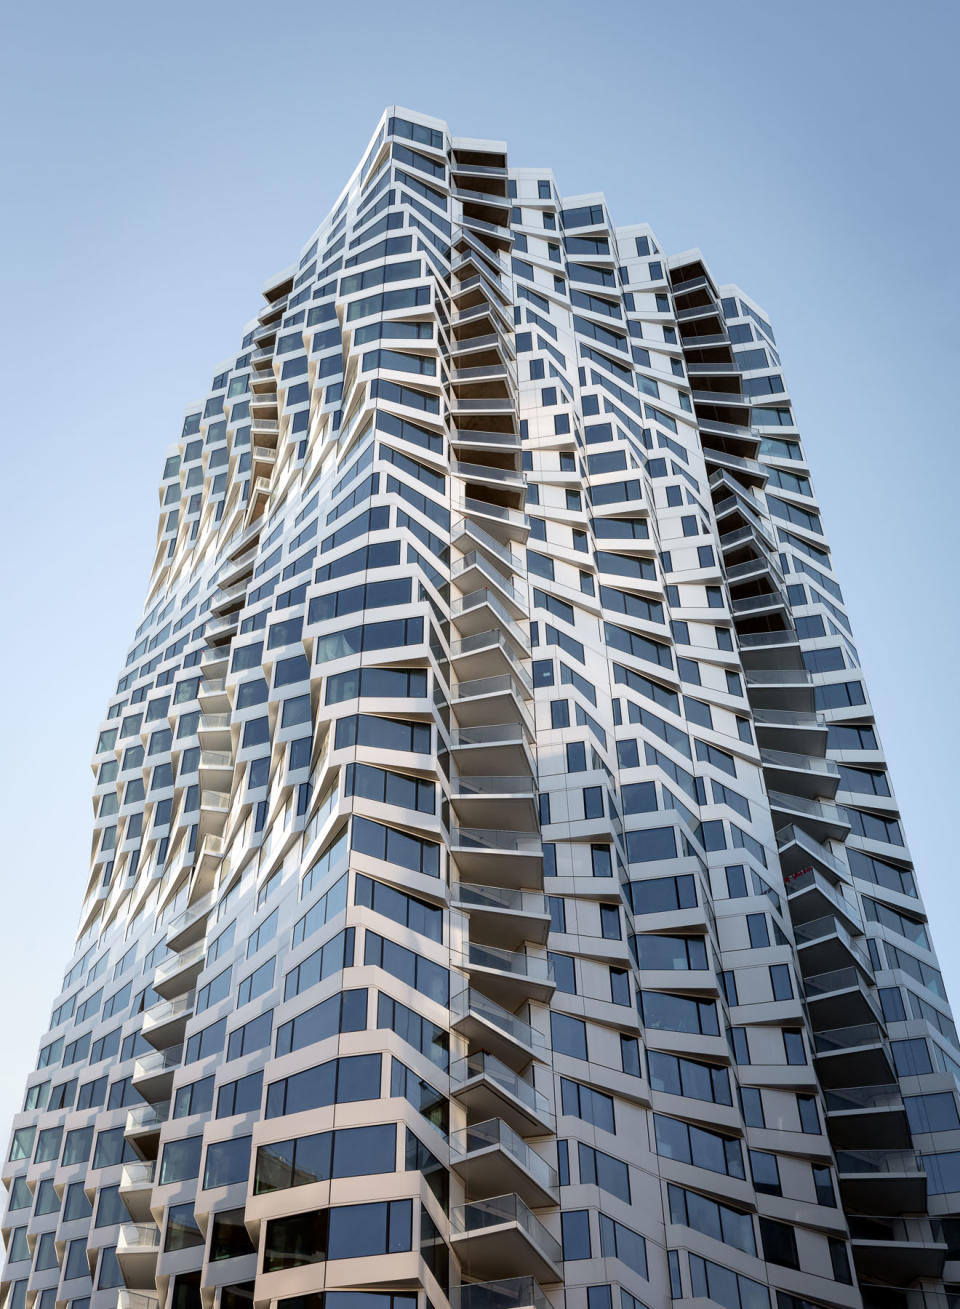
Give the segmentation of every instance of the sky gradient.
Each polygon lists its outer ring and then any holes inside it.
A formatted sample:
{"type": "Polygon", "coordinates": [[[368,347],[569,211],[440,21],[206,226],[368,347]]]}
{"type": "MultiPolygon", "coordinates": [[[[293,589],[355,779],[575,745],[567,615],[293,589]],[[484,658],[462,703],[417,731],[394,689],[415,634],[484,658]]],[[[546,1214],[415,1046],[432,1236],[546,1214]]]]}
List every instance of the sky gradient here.
{"type": "Polygon", "coordinates": [[[0,1074],[0,1135],[18,1106],[69,953],[89,864],[93,744],[141,610],[154,549],[163,452],[258,308],[265,279],[291,262],[354,168],[385,104],[398,103],[446,119],[455,135],[507,139],[511,164],[552,167],[564,195],[603,189],[616,223],[650,222],[667,253],[701,247],[717,280],[739,282],[771,315],[951,996],[960,999],[960,906],[950,847],[958,730],[956,589],[951,540],[958,473],[955,422],[935,397],[956,370],[958,311],[955,67],[960,5],[919,1],[909,15],[882,0],[837,0],[571,4],[564,0],[340,5],[292,0],[274,8],[246,1],[42,3],[8,8],[0,57],[4,168],[4,368],[3,665],[8,746],[3,755],[4,906],[0,922],[0,992],[7,1000],[0,1074]]]}

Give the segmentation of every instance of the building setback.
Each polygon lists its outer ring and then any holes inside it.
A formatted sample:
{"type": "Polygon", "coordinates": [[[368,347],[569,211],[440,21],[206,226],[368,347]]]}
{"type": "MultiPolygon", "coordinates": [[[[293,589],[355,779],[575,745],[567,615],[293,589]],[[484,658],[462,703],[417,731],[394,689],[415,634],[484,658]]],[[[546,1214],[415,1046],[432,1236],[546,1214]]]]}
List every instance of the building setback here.
{"type": "Polygon", "coordinates": [[[266,285],[263,304],[165,458],[157,548],[145,610],[97,739],[91,864],[76,942],[4,1161],[5,1309],[545,1309],[641,1309],[708,1300],[727,1309],[949,1309],[960,1290],[960,1050],[768,317],[739,287],[718,286],[697,250],[668,258],[648,226],[614,227],[601,194],[562,199],[550,170],[509,167],[504,143],[451,137],[442,121],[390,107],[342,196],[294,264],[266,285]]]}

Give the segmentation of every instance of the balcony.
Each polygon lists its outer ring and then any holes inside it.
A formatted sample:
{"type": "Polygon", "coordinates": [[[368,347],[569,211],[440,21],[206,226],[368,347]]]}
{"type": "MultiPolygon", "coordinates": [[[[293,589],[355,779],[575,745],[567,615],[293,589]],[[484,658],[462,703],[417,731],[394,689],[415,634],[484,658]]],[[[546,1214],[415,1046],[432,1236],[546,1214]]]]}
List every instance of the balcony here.
{"type": "MultiPolygon", "coordinates": [[[[528,741],[532,741],[535,734],[531,715],[527,705],[532,698],[532,687],[521,663],[511,665],[511,672],[479,677],[470,677],[450,683],[450,701],[457,712],[457,719],[459,727],[473,727],[495,723],[512,724],[517,720],[522,720],[528,741]]],[[[457,644],[462,657],[468,657],[479,643],[475,639],[457,644]]],[[[492,642],[492,633],[483,633],[487,643],[492,642]]]]}
{"type": "Polygon", "coordinates": [[[828,1133],[835,1148],[881,1147],[897,1150],[910,1148],[912,1139],[899,1086],[895,1083],[875,1086],[853,1086],[841,1089],[825,1090],[828,1133]]]}
{"type": "Polygon", "coordinates": [[[160,1131],[163,1124],[168,1120],[171,1103],[167,1102],[139,1105],[128,1110],[124,1131],[125,1138],[144,1160],[155,1160],[158,1152],[160,1131]]]}
{"type": "Polygon", "coordinates": [[[160,1245],[160,1233],[155,1223],[124,1223],[119,1227],[116,1255],[126,1286],[134,1290],[143,1289],[152,1291],[155,1287],[156,1266],[160,1245]]]}
{"type": "Polygon", "coordinates": [[[452,1168],[463,1178],[466,1198],[471,1198],[503,1193],[504,1189],[518,1195],[524,1203],[533,1207],[551,1206],[559,1203],[556,1171],[512,1129],[501,1119],[489,1119],[452,1134],[450,1141],[452,1168]]]}
{"type": "Polygon", "coordinates": [[[182,1043],[187,1022],[194,1012],[195,995],[192,991],[170,1000],[166,1000],[154,1005],[144,1013],[141,1032],[144,1038],[159,1049],[172,1045],[182,1043]]]}
{"type": "Polygon", "coordinates": [[[151,1218],[150,1206],[156,1166],[152,1160],[145,1162],[129,1162],[123,1165],[119,1185],[119,1194],[134,1223],[148,1223],[151,1218]]]}
{"type": "Polygon", "coordinates": [[[841,969],[858,964],[869,974],[871,965],[865,944],[854,937],[838,914],[832,913],[820,918],[794,924],[794,934],[798,949],[798,960],[802,973],[812,975],[841,969]]]}
{"type": "MultiPolygon", "coordinates": [[[[773,749],[809,755],[823,756],[826,748],[827,726],[817,713],[794,710],[783,710],[755,708],[753,714],[757,737],[761,749],[773,749]]],[[[743,647],[743,639],[738,637],[739,644],[743,647]]]]}
{"type": "Polygon", "coordinates": [[[550,924],[550,917],[545,897],[542,893],[460,882],[452,887],[453,905],[470,913],[471,939],[484,941],[506,950],[517,950],[526,940],[545,945],[550,924]]]}
{"type": "Polygon", "coordinates": [[[812,1033],[818,1075],[823,1088],[835,1088],[886,1085],[895,1079],[885,1043],[883,1029],[876,1023],[867,1023],[849,1027],[829,1029],[812,1033]]]}
{"type": "Polygon", "coordinates": [[[836,1150],[837,1172],[844,1208],[894,1216],[922,1212],[926,1205],[926,1174],[922,1170],[920,1155],[911,1150],[897,1151],[876,1149],[836,1150]]]}
{"type": "Polygon", "coordinates": [[[506,633],[498,627],[489,627],[451,643],[451,658],[460,681],[472,681],[496,675],[512,675],[533,693],[530,676],[523,666],[523,647],[507,637],[506,633]]]}
{"type": "Polygon", "coordinates": [[[850,1215],[849,1222],[852,1254],[859,1276],[893,1283],[918,1279],[941,1277],[948,1249],[940,1222],[924,1218],[850,1215]]]}
{"type": "Polygon", "coordinates": [[[545,1039],[524,1019],[505,1009],[473,987],[467,987],[451,999],[451,1026],[466,1038],[471,1045],[485,1053],[489,1053],[516,1072],[524,1070],[533,1059],[544,1059],[548,1053],[545,1039]]]}
{"type": "Polygon", "coordinates": [[[175,1071],[182,1065],[183,1047],[178,1045],[139,1056],[135,1061],[132,1077],[132,1085],[145,1101],[154,1104],[170,1099],[175,1071]]]}
{"type": "Polygon", "coordinates": [[[219,713],[201,713],[198,725],[198,734],[202,749],[229,749],[231,742],[231,715],[228,711],[219,713]]]}
{"type": "Polygon", "coordinates": [[[228,641],[236,634],[239,620],[239,611],[208,620],[204,629],[204,638],[210,645],[220,645],[228,641]]]}
{"type": "Polygon", "coordinates": [[[472,986],[496,1003],[512,1011],[528,1000],[546,1003],[556,989],[548,959],[519,951],[507,950],[471,941],[466,955],[459,965],[467,972],[472,986]]]}
{"type": "Polygon", "coordinates": [[[553,1309],[544,1292],[533,1277],[522,1276],[493,1282],[473,1283],[464,1283],[457,1287],[452,1287],[449,1296],[451,1309],[553,1309]]]}
{"type": "Polygon", "coordinates": [[[451,780],[451,805],[459,821],[469,827],[476,825],[483,827],[491,817],[510,825],[512,829],[528,831],[538,829],[538,818],[536,784],[532,775],[528,772],[520,775],[461,775],[451,780]]]}
{"type": "Polygon", "coordinates": [[[132,1291],[126,1288],[119,1288],[117,1295],[117,1309],[159,1309],[160,1299],[158,1295],[140,1291],[132,1291]]]}
{"type": "Polygon", "coordinates": [[[524,619],[528,611],[527,599],[513,584],[512,580],[491,563],[489,559],[478,550],[471,550],[453,564],[450,575],[460,588],[471,593],[482,590],[490,585],[496,588],[496,592],[513,619],[524,619]]]}
{"type": "Polygon", "coordinates": [[[542,847],[539,837],[523,831],[471,828],[455,828],[451,834],[450,852],[462,879],[471,882],[520,889],[539,889],[542,885],[542,847]]]}
{"type": "Polygon", "coordinates": [[[774,749],[761,748],[760,755],[766,783],[775,788],[782,788],[791,795],[802,796],[812,799],[817,797],[834,798],[839,785],[839,768],[833,761],[820,757],[774,749]]]}
{"type": "MultiPolygon", "coordinates": [[[[451,620],[456,623],[458,633],[461,639],[496,630],[510,636],[521,658],[528,647],[528,640],[512,614],[501,602],[496,593],[488,588],[482,588],[453,600],[450,607],[451,620]]],[[[520,611],[521,603],[518,597],[514,609],[520,611]]]]}
{"type": "Polygon", "coordinates": [[[478,521],[480,525],[494,537],[504,543],[513,540],[525,541],[529,533],[529,521],[525,512],[517,508],[510,508],[485,500],[465,495],[463,500],[455,507],[460,514],[478,521]]]}
{"type": "Polygon", "coordinates": [[[812,866],[803,869],[784,878],[791,918],[794,924],[809,922],[829,914],[837,915],[851,931],[862,935],[863,927],[859,909],[855,902],[844,897],[840,885],[835,885],[812,866]]]}
{"type": "Polygon", "coordinates": [[[744,668],[748,670],[770,670],[784,666],[797,664],[800,658],[799,638],[792,626],[771,631],[745,632],[738,632],[737,640],[744,668]]]}
{"type": "Polygon", "coordinates": [[[152,986],[165,999],[171,999],[192,989],[197,977],[202,969],[205,956],[205,947],[203,941],[198,941],[166,959],[155,969],[152,986]]]}
{"type": "Polygon", "coordinates": [[[822,1030],[855,1026],[870,1022],[883,1023],[882,1015],[872,986],[860,968],[851,966],[809,976],[803,978],[803,986],[813,1028],[822,1030]]]}
{"type": "Polygon", "coordinates": [[[850,824],[837,806],[831,802],[785,794],[774,790],[768,790],[774,825],[784,821],[791,823],[798,822],[818,840],[832,839],[844,840],[850,830],[850,824]]]}
{"type": "Polygon", "coordinates": [[[229,791],[201,788],[200,795],[200,806],[198,828],[199,834],[203,837],[212,830],[218,834],[222,832],[227,816],[230,810],[231,798],[229,791]]]}
{"type": "Polygon", "coordinates": [[[533,734],[520,700],[515,694],[515,683],[510,676],[457,684],[456,695],[479,688],[486,692],[480,705],[470,707],[476,712],[464,713],[464,703],[469,694],[452,702],[462,724],[451,733],[451,744],[461,775],[504,775],[533,774],[534,762],[530,747],[533,734]],[[483,718],[482,708],[489,705],[487,721],[472,725],[462,725],[465,717],[483,718]],[[499,721],[499,714],[506,712],[516,716],[509,721],[499,721]]]}
{"type": "Polygon", "coordinates": [[[191,943],[200,939],[205,935],[206,921],[213,906],[213,894],[209,893],[188,907],[168,924],[167,929],[166,943],[169,949],[181,951],[191,943]]]}
{"type": "Polygon", "coordinates": [[[488,1278],[495,1274],[503,1277],[532,1276],[542,1284],[560,1281],[561,1254],[560,1245],[517,1195],[504,1195],[458,1206],[451,1211],[451,1247],[469,1276],[488,1278]]]}
{"type": "Polygon", "coordinates": [[[789,877],[791,886],[794,874],[805,872],[811,866],[825,875],[832,881],[845,881],[849,875],[846,865],[818,841],[802,828],[794,825],[788,825],[779,829],[776,834],[781,866],[786,878],[789,877]]]}
{"type": "Polygon", "coordinates": [[[555,1131],[555,1118],[548,1101],[532,1084],[491,1054],[479,1051],[454,1063],[450,1069],[452,1092],[467,1110],[471,1117],[480,1120],[493,1117],[501,1119],[520,1135],[538,1137],[555,1131]]]}

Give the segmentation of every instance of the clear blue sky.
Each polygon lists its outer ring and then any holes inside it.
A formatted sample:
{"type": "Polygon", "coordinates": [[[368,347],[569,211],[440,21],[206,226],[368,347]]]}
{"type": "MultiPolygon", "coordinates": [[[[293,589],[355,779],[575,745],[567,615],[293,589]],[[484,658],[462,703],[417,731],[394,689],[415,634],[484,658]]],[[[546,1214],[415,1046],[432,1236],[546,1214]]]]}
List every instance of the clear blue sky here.
{"type": "Polygon", "coordinates": [[[719,280],[739,281],[772,315],[951,992],[960,997],[952,839],[958,715],[954,505],[958,474],[953,411],[940,401],[956,371],[958,305],[955,65],[960,5],[862,0],[586,3],[331,3],[170,0],[161,4],[51,2],[8,6],[0,65],[4,160],[3,471],[3,678],[7,747],[3,754],[4,899],[0,928],[0,993],[7,999],[0,1069],[0,1133],[17,1105],[71,942],[90,855],[90,757],[96,729],[139,615],[153,551],[163,450],[256,309],[263,281],[292,260],[353,169],[385,103],[400,103],[446,119],[455,134],[508,139],[514,164],[552,166],[565,194],[604,189],[617,222],[650,221],[668,252],[701,246],[719,280]]]}

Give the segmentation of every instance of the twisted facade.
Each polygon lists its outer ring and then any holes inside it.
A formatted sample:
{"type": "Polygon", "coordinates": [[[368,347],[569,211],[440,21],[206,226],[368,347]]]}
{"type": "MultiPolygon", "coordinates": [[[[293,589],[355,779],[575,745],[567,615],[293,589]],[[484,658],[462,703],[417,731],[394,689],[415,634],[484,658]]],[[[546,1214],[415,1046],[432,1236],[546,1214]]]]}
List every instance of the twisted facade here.
{"type": "Polygon", "coordinates": [[[601,195],[561,199],[549,170],[509,169],[503,143],[452,138],[441,121],[390,108],[355,174],[297,263],[265,287],[265,303],[167,454],[150,596],[97,740],[91,864],[77,940],[3,1164],[6,1309],[253,1309],[529,1309],[644,1309],[707,1298],[725,1309],[946,1309],[960,1271],[959,1047],[769,321],[739,288],[717,286],[698,252],[667,258],[647,226],[614,228],[601,195]]]}

